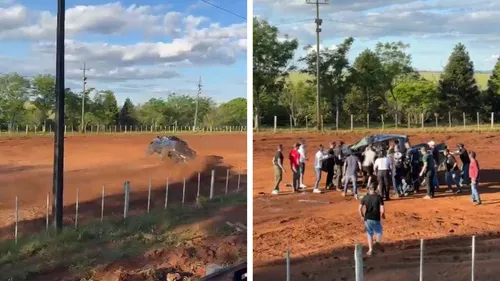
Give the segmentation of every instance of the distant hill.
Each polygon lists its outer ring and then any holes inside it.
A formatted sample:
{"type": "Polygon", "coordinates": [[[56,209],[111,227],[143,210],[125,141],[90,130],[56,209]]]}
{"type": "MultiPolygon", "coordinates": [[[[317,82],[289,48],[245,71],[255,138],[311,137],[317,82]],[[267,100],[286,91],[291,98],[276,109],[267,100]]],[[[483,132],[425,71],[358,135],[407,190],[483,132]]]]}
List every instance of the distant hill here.
{"type": "MultiPolygon", "coordinates": [[[[475,77],[479,87],[482,89],[486,89],[488,80],[491,74],[491,72],[483,71],[478,71],[475,73],[475,77]]],[[[441,72],[435,71],[437,72],[425,71],[420,71],[421,76],[425,79],[436,82],[440,80],[441,72]]],[[[306,74],[301,73],[297,72],[292,72],[294,73],[290,73],[290,75],[289,79],[294,82],[305,81],[308,79],[308,75],[306,74]]]]}

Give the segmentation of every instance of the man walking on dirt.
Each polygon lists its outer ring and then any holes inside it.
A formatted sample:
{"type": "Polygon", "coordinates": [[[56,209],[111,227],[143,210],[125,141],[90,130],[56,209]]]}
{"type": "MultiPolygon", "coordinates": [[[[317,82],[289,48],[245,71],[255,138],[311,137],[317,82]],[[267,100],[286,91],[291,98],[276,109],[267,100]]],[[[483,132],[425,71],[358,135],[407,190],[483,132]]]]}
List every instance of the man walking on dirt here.
{"type": "Polygon", "coordinates": [[[445,180],[449,191],[453,192],[452,183],[455,183],[457,190],[456,192],[457,194],[461,192],[460,177],[459,170],[456,159],[455,158],[449,151],[449,149],[444,149],[443,153],[445,157],[445,167],[446,165],[445,180]]]}
{"type": "Polygon", "coordinates": [[[335,156],[334,150],[336,146],[336,142],[330,142],[330,147],[327,153],[328,153],[329,157],[326,161],[326,169],[327,173],[326,184],[325,190],[329,190],[333,188],[333,180],[335,163],[334,154],[335,156]]]}
{"type": "Polygon", "coordinates": [[[357,185],[357,176],[358,172],[362,169],[361,164],[359,159],[355,154],[351,153],[346,159],[343,167],[345,178],[343,196],[346,196],[347,192],[347,188],[350,181],[352,182],[354,199],[355,197],[356,201],[358,198],[357,185]]]}
{"type": "Polygon", "coordinates": [[[369,145],[363,153],[364,157],[362,165],[363,174],[364,178],[363,179],[363,183],[366,183],[366,187],[370,186],[371,182],[372,182],[372,178],[374,171],[373,167],[375,162],[376,154],[371,145],[369,145]]]}
{"type": "Polygon", "coordinates": [[[425,175],[425,180],[427,188],[427,195],[423,198],[426,199],[431,199],[434,197],[434,193],[435,189],[433,185],[434,171],[435,171],[434,167],[435,165],[434,160],[431,154],[427,151],[425,147],[422,147],[421,149],[423,165],[422,169],[419,175],[420,177],[424,177],[425,175]]]}
{"type": "Polygon", "coordinates": [[[307,160],[306,153],[305,140],[302,139],[299,143],[300,143],[300,147],[299,147],[298,151],[300,155],[299,161],[300,167],[299,166],[300,180],[300,186],[299,184],[300,189],[306,188],[307,187],[304,183],[305,163],[307,160]]]}
{"type": "Polygon", "coordinates": [[[292,183],[292,187],[295,193],[296,192],[297,192],[299,188],[300,184],[300,170],[299,172],[300,164],[300,155],[298,151],[299,147],[300,147],[300,143],[295,143],[294,147],[290,153],[289,157],[291,169],[293,173],[292,183]]]}
{"type": "Polygon", "coordinates": [[[277,150],[273,158],[273,163],[275,175],[275,183],[274,188],[272,192],[272,194],[277,195],[279,194],[279,184],[280,184],[282,180],[282,176],[285,171],[283,164],[284,157],[282,153],[283,148],[282,144],[278,144],[277,150]]]}
{"type": "Polygon", "coordinates": [[[461,186],[470,184],[469,171],[469,167],[471,162],[470,159],[469,154],[465,148],[464,146],[465,145],[461,143],[457,145],[458,150],[453,154],[458,154],[462,163],[461,170],[461,179],[460,184],[463,185],[461,186]]]}
{"type": "Polygon", "coordinates": [[[478,187],[479,173],[480,169],[479,164],[476,158],[476,153],[472,151],[469,154],[470,158],[469,173],[471,180],[471,198],[475,205],[481,205],[481,201],[480,196],[478,191],[478,187]]]}
{"type": "Polygon", "coordinates": [[[408,181],[413,188],[413,189],[417,194],[419,191],[420,186],[420,182],[419,175],[421,162],[420,161],[420,152],[417,150],[412,149],[410,143],[406,141],[405,145],[406,151],[406,159],[408,164],[409,170],[408,172],[407,170],[409,180],[408,181]]]}
{"type": "Polygon", "coordinates": [[[382,198],[379,194],[375,193],[374,185],[370,185],[368,188],[368,194],[364,196],[360,203],[358,211],[361,218],[364,223],[365,229],[367,236],[369,249],[366,255],[371,256],[373,253],[373,248],[380,249],[381,252],[385,252],[381,244],[382,240],[383,229],[381,219],[385,219],[384,202],[382,198]],[[373,244],[373,238],[374,234],[376,238],[374,246],[373,244]],[[365,211],[363,214],[363,207],[365,207],[365,211]]]}

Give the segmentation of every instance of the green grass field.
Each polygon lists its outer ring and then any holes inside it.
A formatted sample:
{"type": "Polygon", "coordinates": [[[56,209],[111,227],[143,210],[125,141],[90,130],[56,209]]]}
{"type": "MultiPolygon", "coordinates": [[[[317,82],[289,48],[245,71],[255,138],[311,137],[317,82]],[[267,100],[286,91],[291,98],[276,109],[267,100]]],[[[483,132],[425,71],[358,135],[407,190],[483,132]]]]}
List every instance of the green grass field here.
{"type": "MultiPolygon", "coordinates": [[[[486,89],[487,87],[487,83],[490,76],[490,74],[482,73],[476,73],[475,76],[477,83],[481,90],[482,89],[486,89]]],[[[440,78],[441,72],[422,72],[420,73],[422,77],[428,80],[437,82],[440,78]]],[[[295,73],[290,73],[290,77],[289,79],[293,82],[305,81],[308,79],[308,75],[303,73],[293,72],[295,73]]]]}

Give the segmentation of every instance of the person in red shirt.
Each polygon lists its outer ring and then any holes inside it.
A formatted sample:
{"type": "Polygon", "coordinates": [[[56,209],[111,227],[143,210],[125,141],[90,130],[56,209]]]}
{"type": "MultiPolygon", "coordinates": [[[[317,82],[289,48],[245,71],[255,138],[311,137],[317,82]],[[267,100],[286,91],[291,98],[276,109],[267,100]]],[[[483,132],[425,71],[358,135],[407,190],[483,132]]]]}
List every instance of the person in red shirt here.
{"type": "Polygon", "coordinates": [[[300,159],[300,154],[298,150],[301,144],[300,143],[296,143],[290,153],[289,156],[290,163],[291,169],[293,173],[292,186],[295,193],[298,189],[299,187],[300,177],[300,173],[299,169],[300,165],[299,161],[300,159]]]}
{"type": "Polygon", "coordinates": [[[478,186],[479,172],[480,171],[479,164],[476,158],[476,153],[470,150],[469,155],[470,160],[469,171],[469,177],[471,181],[471,198],[473,202],[477,205],[481,204],[481,200],[480,197],[478,190],[478,186]]]}

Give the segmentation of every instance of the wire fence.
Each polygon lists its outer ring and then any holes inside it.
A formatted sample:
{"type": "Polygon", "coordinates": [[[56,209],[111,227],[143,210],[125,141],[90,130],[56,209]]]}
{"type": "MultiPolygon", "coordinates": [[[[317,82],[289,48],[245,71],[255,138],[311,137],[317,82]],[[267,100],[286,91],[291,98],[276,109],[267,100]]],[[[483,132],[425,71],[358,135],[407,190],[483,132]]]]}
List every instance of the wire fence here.
{"type": "MultiPolygon", "coordinates": [[[[228,126],[214,127],[210,126],[206,127],[182,126],[178,126],[174,125],[170,126],[148,126],[144,125],[140,126],[127,126],[113,125],[87,126],[82,132],[78,127],[66,125],[64,129],[64,134],[94,134],[117,133],[129,134],[134,133],[172,133],[195,132],[246,132],[246,126],[228,126]]],[[[54,134],[54,128],[52,125],[44,126],[31,126],[27,125],[25,126],[0,126],[0,135],[28,135],[33,134],[37,135],[54,134]]]]}
{"type": "MultiPolygon", "coordinates": [[[[418,281],[431,280],[438,280],[434,277],[425,273],[426,263],[427,258],[427,265],[436,265],[436,261],[432,259],[433,255],[437,255],[442,254],[443,249],[439,249],[435,251],[432,250],[432,244],[423,239],[420,240],[419,252],[413,251],[405,256],[404,260],[413,260],[413,256],[418,257],[418,268],[409,269],[407,265],[403,266],[408,276],[418,276],[418,281]],[[412,270],[415,272],[407,272],[412,270]]],[[[354,262],[354,281],[360,281],[369,280],[364,274],[370,275],[370,270],[365,269],[365,261],[363,257],[363,247],[361,244],[357,243],[354,248],[354,254],[353,258],[354,262]]],[[[469,280],[473,281],[477,280],[477,273],[479,272],[476,268],[477,261],[476,242],[476,236],[472,236],[470,242],[470,252],[463,254],[470,259],[467,261],[460,261],[460,267],[464,267],[465,263],[470,265],[470,277],[461,279],[462,280],[469,280]]],[[[290,249],[287,249],[285,255],[286,277],[286,281],[291,281],[292,277],[291,263],[292,257],[290,249]]],[[[458,260],[454,260],[453,267],[455,271],[458,264],[458,260]]],[[[463,250],[467,250],[468,246],[462,245],[464,246],[463,250]]],[[[448,248],[447,251],[451,251],[453,249],[448,248]]],[[[390,266],[389,260],[386,265],[390,266]]],[[[438,279],[444,280],[442,276],[438,279]]],[[[483,247],[488,246],[485,243],[483,247]]],[[[303,259],[302,255],[299,259],[303,259]]],[[[373,257],[379,259],[381,257],[373,257]]],[[[453,259],[457,258],[455,255],[453,259]]],[[[392,265],[396,267],[398,265],[392,265]]],[[[348,267],[352,269],[352,266],[348,267]]]]}
{"type": "MultiPolygon", "coordinates": [[[[179,206],[183,207],[189,204],[196,204],[205,198],[210,200],[216,197],[223,197],[232,193],[239,193],[246,187],[242,185],[242,176],[241,169],[235,172],[228,168],[223,178],[216,179],[216,169],[211,170],[209,181],[202,178],[202,173],[197,174],[196,188],[187,184],[193,180],[188,180],[184,177],[182,183],[182,192],[172,189],[172,184],[167,177],[163,191],[157,188],[153,188],[152,179],[150,178],[147,191],[147,202],[140,200],[134,201],[135,209],[139,211],[144,211],[149,214],[153,207],[154,202],[162,202],[161,207],[166,210],[171,207],[179,206]],[[225,183],[225,187],[221,188],[221,183],[225,183]],[[155,196],[161,196],[161,198],[152,198],[155,196]]],[[[103,185],[101,190],[99,203],[100,213],[100,221],[102,224],[108,211],[112,215],[116,215],[115,211],[117,206],[116,201],[116,194],[114,194],[112,200],[106,196],[106,187],[103,185]],[[110,202],[110,208],[114,210],[107,211],[107,197],[110,202]]],[[[123,185],[123,198],[119,200],[123,210],[123,220],[127,219],[131,213],[131,196],[132,186],[130,181],[125,181],[123,185]]],[[[15,196],[15,202],[13,230],[13,239],[16,246],[21,236],[20,229],[20,223],[24,221],[19,212],[21,208],[19,197],[15,196]]],[[[75,230],[79,228],[81,213],[80,190],[77,188],[74,208],[73,219],[69,219],[73,223],[75,230]]],[[[45,209],[45,215],[44,226],[47,233],[50,231],[52,201],[51,194],[47,193],[45,209]]],[[[97,207],[94,203],[89,207],[93,209],[93,214],[97,207]]],[[[36,221],[38,218],[29,217],[29,221],[36,221]]],[[[27,211],[26,213],[31,213],[31,211],[27,211]]],[[[30,230],[29,234],[33,234],[30,230]]]]}
{"type": "MultiPolygon", "coordinates": [[[[388,115],[372,116],[369,114],[336,114],[333,118],[329,118],[325,122],[322,115],[320,119],[322,130],[350,131],[359,130],[373,130],[378,129],[382,130],[405,129],[420,129],[424,130],[428,129],[449,130],[491,130],[500,129],[500,113],[492,112],[489,114],[482,114],[478,112],[474,115],[467,115],[464,111],[460,114],[449,112],[445,114],[440,114],[436,113],[432,115],[422,113],[416,114],[386,116],[388,115]]],[[[306,117],[303,121],[299,121],[291,115],[287,118],[282,116],[274,116],[273,126],[259,126],[258,131],[271,131],[275,133],[286,131],[315,130],[317,121],[311,122],[306,117]]],[[[254,120],[258,120],[256,116],[254,120]]]]}

